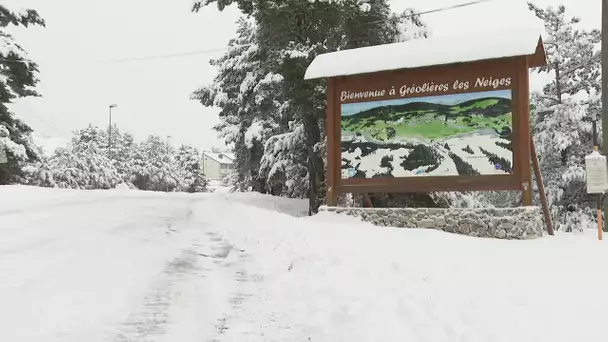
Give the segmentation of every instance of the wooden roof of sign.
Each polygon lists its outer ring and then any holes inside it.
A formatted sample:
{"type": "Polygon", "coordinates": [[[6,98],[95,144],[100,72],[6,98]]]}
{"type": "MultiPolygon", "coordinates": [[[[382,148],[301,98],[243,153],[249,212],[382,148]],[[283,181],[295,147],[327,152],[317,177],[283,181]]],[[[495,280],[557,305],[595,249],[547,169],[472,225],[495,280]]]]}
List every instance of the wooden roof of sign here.
{"type": "Polygon", "coordinates": [[[546,65],[546,55],[540,31],[528,29],[512,29],[499,32],[478,34],[455,37],[448,37],[420,39],[397,43],[345,50],[318,55],[309,66],[304,78],[309,79],[327,78],[380,72],[452,64],[468,63],[486,60],[527,56],[529,68],[546,65]]]}

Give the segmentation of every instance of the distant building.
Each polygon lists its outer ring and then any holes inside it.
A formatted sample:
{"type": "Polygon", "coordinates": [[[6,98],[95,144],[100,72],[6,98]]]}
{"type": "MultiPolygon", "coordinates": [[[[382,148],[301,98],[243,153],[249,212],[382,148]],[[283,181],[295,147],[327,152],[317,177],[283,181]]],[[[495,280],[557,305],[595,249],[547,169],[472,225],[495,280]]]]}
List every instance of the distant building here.
{"type": "Polygon", "coordinates": [[[203,152],[201,160],[201,167],[203,172],[208,179],[215,180],[220,180],[234,169],[234,157],[231,153],[217,152],[203,152]]]}

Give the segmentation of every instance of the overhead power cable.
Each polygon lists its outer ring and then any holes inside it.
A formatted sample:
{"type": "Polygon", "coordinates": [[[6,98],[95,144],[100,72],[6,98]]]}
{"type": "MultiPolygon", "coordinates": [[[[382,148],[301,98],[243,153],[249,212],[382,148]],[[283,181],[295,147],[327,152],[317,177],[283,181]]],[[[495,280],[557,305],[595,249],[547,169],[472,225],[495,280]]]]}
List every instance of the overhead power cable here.
{"type": "MultiPolygon", "coordinates": [[[[248,44],[234,45],[187,52],[158,55],[145,56],[111,60],[92,62],[92,64],[107,63],[135,62],[140,61],[181,57],[204,54],[226,50],[230,48],[241,47],[247,47],[253,45],[253,43],[248,44]]],[[[497,1],[499,0],[476,0],[455,5],[419,12],[418,12],[403,16],[402,18],[407,18],[416,17],[422,15],[441,12],[470,6],[488,2],[497,1]]],[[[0,59],[0,61],[23,62],[35,63],[35,61],[27,59],[17,60],[0,59]]],[[[360,26],[382,22],[384,20],[377,20],[364,23],[360,26]]]]}

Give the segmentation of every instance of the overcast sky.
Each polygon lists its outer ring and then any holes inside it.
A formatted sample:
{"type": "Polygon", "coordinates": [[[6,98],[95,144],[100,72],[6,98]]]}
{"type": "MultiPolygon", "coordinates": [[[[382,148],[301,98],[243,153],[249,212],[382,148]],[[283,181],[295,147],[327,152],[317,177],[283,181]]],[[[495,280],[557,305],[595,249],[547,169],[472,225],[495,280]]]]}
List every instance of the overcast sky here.
{"type": "MultiPolygon", "coordinates": [[[[108,127],[108,105],[115,102],[119,106],[113,110],[113,120],[121,130],[133,133],[137,139],[144,139],[148,134],[171,135],[172,144],[185,143],[204,149],[222,145],[212,127],[219,122],[217,117],[218,109],[204,107],[189,98],[193,90],[212,81],[215,71],[208,63],[209,59],[221,56],[222,51],[182,57],[117,63],[112,60],[181,53],[225,47],[235,32],[235,23],[239,13],[235,7],[220,13],[212,6],[197,14],[189,12],[192,0],[0,0],[4,4],[36,8],[47,22],[47,28],[31,28],[14,31],[18,42],[40,66],[40,90],[44,98],[21,100],[13,106],[16,114],[44,137],[68,139],[71,131],[91,124],[108,127]]],[[[539,25],[523,0],[496,0],[491,2],[422,16],[434,36],[457,35],[478,30],[504,29],[507,35],[509,27],[539,25]]],[[[580,16],[585,27],[601,27],[601,0],[536,0],[536,4],[543,6],[564,4],[572,15],[580,16]]],[[[463,3],[471,0],[392,0],[392,6],[397,12],[409,7],[422,11],[463,3]]],[[[543,78],[533,77],[533,89],[542,85],[543,78]]]]}

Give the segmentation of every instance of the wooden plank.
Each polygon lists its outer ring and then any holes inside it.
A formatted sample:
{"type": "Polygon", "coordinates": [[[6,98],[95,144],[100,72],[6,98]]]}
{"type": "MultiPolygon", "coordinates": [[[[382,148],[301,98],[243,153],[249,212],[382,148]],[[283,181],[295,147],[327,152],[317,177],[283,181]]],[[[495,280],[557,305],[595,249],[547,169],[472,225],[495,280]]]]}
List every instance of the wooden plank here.
{"type": "Polygon", "coordinates": [[[531,134],[529,108],[529,71],[527,57],[522,57],[518,59],[517,74],[517,98],[516,102],[517,110],[517,129],[518,133],[516,138],[519,146],[516,151],[519,155],[517,159],[519,164],[519,168],[522,190],[522,200],[524,206],[531,206],[533,201],[532,190],[531,146],[531,134]]]}
{"type": "Polygon", "coordinates": [[[339,146],[336,146],[335,131],[335,79],[331,78],[328,81],[327,91],[326,114],[326,128],[327,150],[327,170],[326,174],[327,182],[327,206],[337,206],[337,201],[336,174],[335,170],[339,169],[339,165],[336,165],[336,159],[335,157],[336,151],[339,146]]]}
{"type": "Polygon", "coordinates": [[[541,204],[546,225],[547,231],[550,235],[554,235],[554,232],[551,219],[548,201],[547,199],[541,172],[537,155],[532,137],[530,133],[531,149],[531,154],[533,167],[537,184],[538,189],[539,191],[541,204]]]}
{"type": "Polygon", "coordinates": [[[338,190],[340,186],[342,178],[341,173],[341,105],[337,99],[337,89],[340,84],[340,80],[334,78],[333,89],[333,120],[334,128],[333,132],[334,136],[334,163],[335,167],[334,174],[334,184],[337,194],[339,194],[338,190]]]}
{"type": "Polygon", "coordinates": [[[507,175],[494,175],[492,176],[469,176],[439,177],[393,178],[353,179],[343,179],[339,188],[339,193],[356,193],[360,194],[365,193],[423,193],[437,191],[472,191],[495,190],[521,190],[521,185],[516,177],[507,175]]]}

